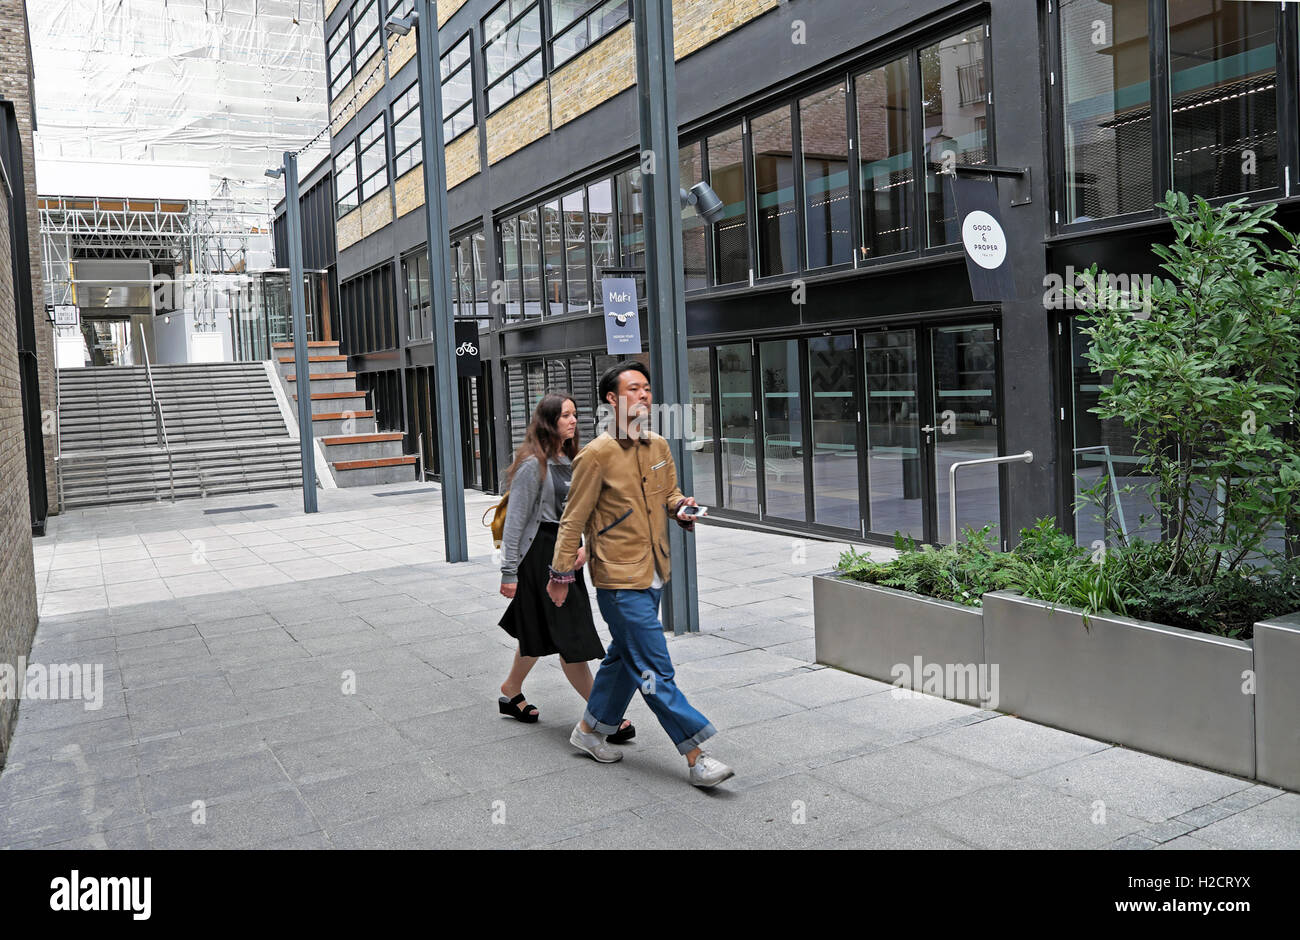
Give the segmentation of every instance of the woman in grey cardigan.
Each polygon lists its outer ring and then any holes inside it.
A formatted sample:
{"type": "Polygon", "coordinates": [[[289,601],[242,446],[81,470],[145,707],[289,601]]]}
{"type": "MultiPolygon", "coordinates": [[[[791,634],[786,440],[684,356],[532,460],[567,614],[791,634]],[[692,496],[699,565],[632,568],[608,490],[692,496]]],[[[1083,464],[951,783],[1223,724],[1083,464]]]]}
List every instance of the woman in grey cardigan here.
{"type": "MultiPolygon", "coordinates": [[[[604,658],[605,652],[596,631],[581,568],[585,561],[585,549],[579,549],[577,580],[578,590],[569,592],[574,602],[557,608],[546,595],[550,562],[571,479],[571,462],[578,452],[576,403],[565,394],[547,393],[539,403],[507,475],[509,498],[502,540],[501,595],[511,599],[499,625],[519,641],[510,674],[501,686],[500,713],[525,722],[538,721],[538,710],[526,702],[521,685],[539,657],[559,653],[566,678],[584,699],[589,696],[593,680],[587,661],[604,658]]],[[[620,730],[606,739],[616,744],[631,739],[636,732],[626,720],[620,730]]]]}

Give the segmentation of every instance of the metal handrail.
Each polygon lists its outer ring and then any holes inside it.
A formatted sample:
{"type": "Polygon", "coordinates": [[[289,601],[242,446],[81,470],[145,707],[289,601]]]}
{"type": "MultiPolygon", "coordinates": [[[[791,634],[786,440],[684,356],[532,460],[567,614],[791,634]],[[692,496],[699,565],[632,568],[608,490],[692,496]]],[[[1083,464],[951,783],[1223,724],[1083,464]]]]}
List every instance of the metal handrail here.
{"type": "Polygon", "coordinates": [[[956,473],[959,468],[980,465],[1000,464],[1018,462],[1031,463],[1033,459],[1033,452],[1028,450],[1021,454],[977,459],[954,462],[949,469],[950,542],[955,545],[958,540],[957,507],[956,492],[956,473]]]}
{"type": "Polygon", "coordinates": [[[1114,462],[1108,445],[1104,444],[1084,447],[1077,447],[1073,449],[1073,454],[1098,451],[1103,452],[1109,483],[1115,503],[1117,522],[1119,526],[1121,536],[1127,543],[1128,533],[1123,508],[1114,471],[1114,462]]]}
{"type": "Polygon", "coordinates": [[[142,322],[139,326],[141,345],[151,399],[151,408],[155,421],[156,442],[159,442],[167,457],[171,501],[175,503],[175,488],[173,456],[169,443],[163,411],[155,389],[144,330],[142,322]]]}

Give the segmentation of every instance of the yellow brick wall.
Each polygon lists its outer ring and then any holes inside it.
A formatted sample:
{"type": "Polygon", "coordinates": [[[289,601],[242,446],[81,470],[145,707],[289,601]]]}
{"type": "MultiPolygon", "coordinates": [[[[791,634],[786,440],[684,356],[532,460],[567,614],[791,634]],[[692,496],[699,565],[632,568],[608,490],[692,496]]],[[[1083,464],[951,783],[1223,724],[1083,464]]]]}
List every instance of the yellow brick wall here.
{"type": "Polygon", "coordinates": [[[398,217],[403,216],[424,204],[424,189],[423,166],[419,165],[398,178],[394,186],[398,217]]]}
{"type": "Polygon", "coordinates": [[[572,120],[622,91],[636,84],[635,55],[632,24],[628,23],[600,41],[592,50],[576,57],[565,64],[551,76],[552,126],[558,127],[572,120]]]}
{"type": "Polygon", "coordinates": [[[678,61],[740,27],[757,16],[780,5],[780,0],[674,0],[673,8],[675,57],[678,61]]]}
{"type": "Polygon", "coordinates": [[[489,117],[486,123],[488,158],[489,165],[496,163],[550,132],[548,82],[542,81],[489,117]]]}
{"type": "Polygon", "coordinates": [[[327,18],[339,4],[341,0],[325,0],[325,11],[327,18]]]}
{"type": "Polygon", "coordinates": [[[462,134],[445,147],[445,155],[448,191],[453,188],[480,172],[480,153],[477,126],[462,134]]]}
{"type": "Polygon", "coordinates": [[[389,59],[389,75],[396,75],[403,66],[415,56],[417,47],[417,32],[413,31],[398,38],[389,59]]]}
{"type": "Polygon", "coordinates": [[[330,105],[331,134],[337,133],[357,112],[360,108],[374,96],[383,85],[386,78],[382,71],[366,80],[382,59],[384,52],[382,47],[371,58],[352,80],[342,90],[330,105]],[[356,100],[347,104],[359,86],[361,90],[356,100]]]}
{"type": "Polygon", "coordinates": [[[439,27],[443,26],[450,17],[465,4],[466,0],[441,0],[438,6],[438,23],[439,27]]]}
{"type": "Polygon", "coordinates": [[[336,237],[337,249],[340,251],[361,240],[362,236],[361,215],[361,209],[357,208],[336,221],[336,237]]]}
{"type": "Polygon", "coordinates": [[[393,212],[390,192],[385,188],[362,204],[360,208],[362,236],[369,236],[393,221],[393,212]]]}

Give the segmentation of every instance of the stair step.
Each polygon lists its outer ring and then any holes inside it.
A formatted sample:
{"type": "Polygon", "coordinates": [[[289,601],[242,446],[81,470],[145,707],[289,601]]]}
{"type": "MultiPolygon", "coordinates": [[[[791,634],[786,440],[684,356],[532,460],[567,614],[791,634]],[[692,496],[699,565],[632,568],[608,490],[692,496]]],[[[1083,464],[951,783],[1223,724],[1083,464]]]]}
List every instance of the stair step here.
{"type": "Polygon", "coordinates": [[[405,436],[399,432],[393,433],[382,433],[342,436],[323,437],[319,439],[326,446],[334,446],[392,441],[400,441],[405,436]]]}
{"type": "Polygon", "coordinates": [[[382,458],[376,459],[334,462],[330,465],[339,471],[356,470],[394,466],[415,465],[417,458],[413,456],[403,456],[401,457],[382,458]]]}

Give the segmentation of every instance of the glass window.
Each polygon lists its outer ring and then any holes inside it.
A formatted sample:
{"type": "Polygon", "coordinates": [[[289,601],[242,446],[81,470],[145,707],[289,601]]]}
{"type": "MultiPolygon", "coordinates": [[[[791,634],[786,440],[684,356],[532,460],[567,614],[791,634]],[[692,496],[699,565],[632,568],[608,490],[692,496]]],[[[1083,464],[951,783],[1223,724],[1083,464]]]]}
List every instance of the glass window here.
{"type": "Polygon", "coordinates": [[[867,259],[909,250],[913,247],[912,231],[914,180],[910,123],[908,59],[900,58],[856,77],[854,82],[858,123],[862,225],[861,258],[867,259]]]}
{"type": "Polygon", "coordinates": [[[474,275],[475,308],[482,328],[487,328],[491,318],[489,302],[490,298],[490,288],[488,276],[488,262],[486,236],[483,230],[473,232],[470,237],[472,246],[474,275]]]}
{"type": "Polygon", "coordinates": [[[784,106],[753,118],[750,123],[754,163],[758,237],[758,273],[760,277],[797,271],[797,211],[795,199],[793,145],[790,107],[784,106]]]}
{"type": "MultiPolygon", "coordinates": [[[[645,267],[645,231],[641,173],[638,165],[622,173],[617,177],[620,250],[618,263],[627,267],[645,267]]],[[[689,187],[689,183],[683,178],[682,185],[689,187]]]]}
{"type": "Polygon", "coordinates": [[[1076,0],[1060,7],[1061,74],[1064,108],[1066,222],[1083,221],[1152,208],[1152,139],[1147,0],[1076,0]]]}
{"type": "Polygon", "coordinates": [[[354,74],[361,72],[368,61],[380,49],[379,22],[379,8],[377,0],[370,0],[359,13],[353,12],[353,31],[355,50],[353,61],[354,74]]]}
{"type": "Polygon", "coordinates": [[[522,311],[520,301],[520,271],[518,237],[517,232],[518,227],[516,218],[510,218],[501,222],[500,231],[504,283],[502,300],[505,307],[505,322],[518,321],[521,317],[522,311]]]}
{"type": "Polygon", "coordinates": [[[513,0],[506,0],[495,8],[483,21],[485,42],[484,56],[488,86],[489,110],[495,110],[529,87],[542,76],[540,9],[535,0],[530,5],[513,0]]]}
{"type": "Polygon", "coordinates": [[[1168,0],[1173,189],[1213,197],[1275,186],[1278,180],[1278,148],[1276,90],[1278,76],[1276,57],[1278,3],[1233,0],[1168,0]]]}
{"type": "Polygon", "coordinates": [[[565,252],[562,215],[559,200],[545,204],[541,209],[545,271],[545,287],[549,313],[553,315],[563,313],[565,309],[564,282],[565,252]]]}
{"type": "Polygon", "coordinates": [[[746,193],[742,128],[738,125],[707,139],[710,184],[724,205],[723,216],[713,228],[716,284],[726,284],[748,280],[750,267],[749,261],[746,207],[746,193]]]}
{"type": "Polygon", "coordinates": [[[926,173],[928,244],[934,246],[956,242],[958,238],[956,211],[946,173],[940,173],[946,165],[988,163],[987,109],[984,70],[984,25],[979,25],[920,50],[921,84],[926,173]]]}
{"type": "Polygon", "coordinates": [[[358,183],[356,165],[356,152],[355,141],[351,141],[335,156],[335,188],[337,196],[337,213],[339,218],[358,207],[357,193],[358,183]]]}
{"type": "Polygon", "coordinates": [[[586,221],[584,208],[583,190],[579,190],[563,197],[561,206],[566,249],[565,256],[567,291],[567,310],[587,310],[589,296],[586,236],[586,221]]]}
{"type": "Polygon", "coordinates": [[[849,189],[847,106],[845,85],[841,83],[799,100],[801,143],[800,151],[803,164],[807,242],[807,266],[809,269],[852,262],[851,213],[849,189]]]}
{"type": "Polygon", "coordinates": [[[542,290],[540,244],[540,235],[537,209],[532,209],[521,214],[518,220],[523,284],[524,318],[536,318],[542,315],[542,290]]]}
{"type": "MultiPolygon", "coordinates": [[[[685,206],[681,210],[684,269],[684,282],[686,291],[707,287],[707,248],[708,226],[693,206],[685,206]]],[[[694,143],[679,150],[679,174],[681,187],[688,190],[705,177],[700,143],[694,143]]],[[[746,280],[748,275],[746,266],[746,280]]]]}
{"type": "Polygon", "coordinates": [[[690,419],[683,422],[683,427],[691,432],[685,444],[692,463],[694,490],[692,494],[704,505],[718,505],[718,499],[715,460],[716,449],[712,421],[712,395],[710,361],[710,350],[706,348],[690,348],[687,352],[691,415],[690,419]]]}
{"type": "MultiPolygon", "coordinates": [[[[588,217],[590,230],[593,278],[600,278],[602,269],[618,266],[619,262],[616,253],[615,221],[612,180],[606,179],[588,186],[588,217]]],[[[603,306],[603,295],[598,289],[593,292],[592,300],[596,307],[603,306]]]]}
{"type": "Polygon", "coordinates": [[[551,14],[552,50],[554,64],[558,66],[605,35],[629,20],[629,0],[551,0],[551,14]]]}
{"type": "Polygon", "coordinates": [[[723,506],[739,511],[758,513],[757,456],[755,434],[752,355],[750,343],[744,343],[717,346],[720,425],[723,462],[723,506]]]}
{"type": "Polygon", "coordinates": [[[472,74],[470,59],[470,34],[467,35],[441,58],[441,70],[445,140],[449,142],[474,125],[472,74]]]}
{"type": "Polygon", "coordinates": [[[394,163],[395,174],[399,177],[422,162],[420,107],[418,83],[411,86],[393,105],[394,163]]]}
{"type": "Polygon", "coordinates": [[[364,202],[381,191],[388,184],[387,173],[387,158],[384,128],[384,117],[382,114],[358,136],[361,186],[361,201],[364,202]]]}
{"type": "Polygon", "coordinates": [[[474,306],[475,301],[474,272],[471,237],[465,236],[454,243],[455,252],[453,259],[457,274],[456,316],[470,318],[476,317],[474,306]]]}
{"type": "Polygon", "coordinates": [[[345,17],[327,41],[327,55],[329,71],[329,93],[331,101],[338,96],[352,76],[351,63],[350,35],[348,22],[345,17]]]}

